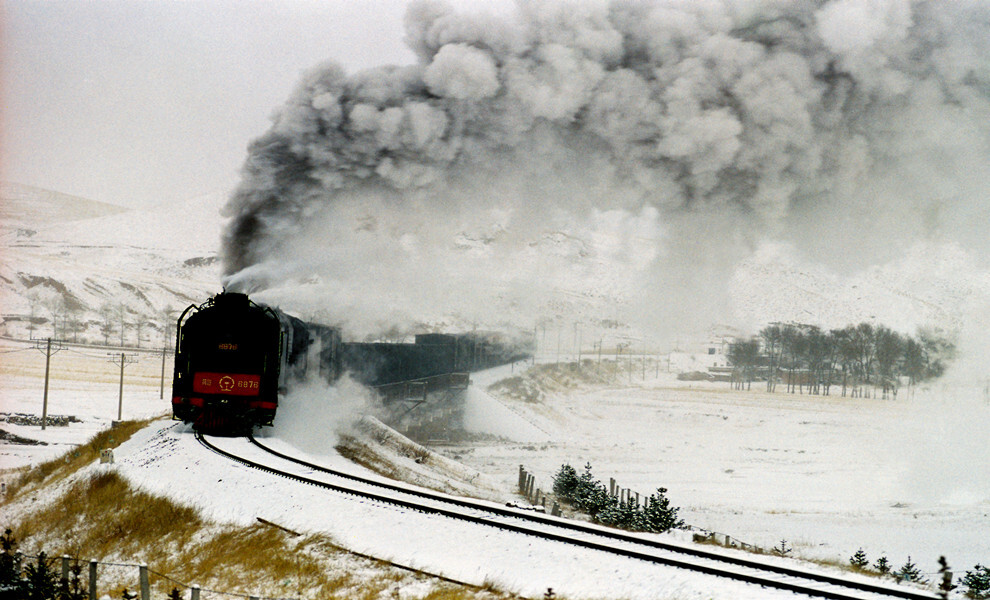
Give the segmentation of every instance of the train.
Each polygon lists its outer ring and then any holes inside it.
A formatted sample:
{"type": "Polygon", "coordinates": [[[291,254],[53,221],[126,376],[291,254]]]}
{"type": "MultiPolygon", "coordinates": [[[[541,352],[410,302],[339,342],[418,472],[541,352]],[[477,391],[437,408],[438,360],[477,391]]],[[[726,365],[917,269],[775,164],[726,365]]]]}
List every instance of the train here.
{"type": "Polygon", "coordinates": [[[254,302],[246,294],[222,291],[201,304],[188,306],[177,320],[175,359],[172,390],[172,418],[190,424],[197,430],[239,432],[273,424],[280,400],[296,382],[315,375],[331,384],[345,373],[358,382],[372,388],[382,388],[409,381],[422,381],[453,373],[467,373],[531,357],[531,341],[495,332],[431,333],[415,335],[413,343],[343,342],[339,328],[306,322],[273,307],[254,302]]]}

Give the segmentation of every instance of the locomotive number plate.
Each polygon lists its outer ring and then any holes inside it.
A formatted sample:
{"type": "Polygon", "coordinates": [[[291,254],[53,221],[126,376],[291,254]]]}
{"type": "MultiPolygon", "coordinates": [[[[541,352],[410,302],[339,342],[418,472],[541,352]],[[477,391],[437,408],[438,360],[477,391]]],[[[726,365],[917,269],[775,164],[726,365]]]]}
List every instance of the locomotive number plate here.
{"type": "Polygon", "coordinates": [[[195,393],[212,394],[220,394],[246,396],[255,396],[259,394],[261,377],[257,375],[204,372],[195,372],[193,382],[193,389],[195,393]]]}

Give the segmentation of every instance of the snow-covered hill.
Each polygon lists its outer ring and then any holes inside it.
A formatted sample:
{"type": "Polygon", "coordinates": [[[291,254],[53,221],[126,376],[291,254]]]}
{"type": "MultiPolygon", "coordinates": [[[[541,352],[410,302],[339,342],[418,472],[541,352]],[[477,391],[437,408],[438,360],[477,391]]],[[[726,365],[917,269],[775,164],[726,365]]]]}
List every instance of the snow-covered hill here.
{"type": "Polygon", "coordinates": [[[0,302],[3,334],[19,338],[52,336],[90,342],[120,341],[121,310],[125,324],[124,343],[138,345],[138,322],[142,322],[140,344],[160,345],[165,328],[187,304],[200,302],[219,288],[217,250],[223,221],[219,215],[222,195],[212,195],[143,210],[133,210],[24,186],[5,185],[2,189],[3,220],[0,229],[3,250],[0,256],[0,302]]]}

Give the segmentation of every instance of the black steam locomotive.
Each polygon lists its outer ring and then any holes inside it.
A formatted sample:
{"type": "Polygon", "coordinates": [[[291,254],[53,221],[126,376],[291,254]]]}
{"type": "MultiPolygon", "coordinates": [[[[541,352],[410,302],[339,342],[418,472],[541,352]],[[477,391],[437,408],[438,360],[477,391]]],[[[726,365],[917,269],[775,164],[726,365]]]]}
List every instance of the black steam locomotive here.
{"type": "Polygon", "coordinates": [[[527,347],[498,334],[482,333],[416,335],[415,343],[343,343],[338,329],[304,322],[277,309],[253,302],[245,294],[222,292],[200,306],[190,305],[178,319],[172,400],[173,418],[192,424],[198,429],[239,431],[258,425],[272,425],[280,398],[293,382],[309,375],[315,368],[324,380],[331,382],[347,371],[358,382],[371,387],[385,386],[405,381],[420,380],[451,373],[465,373],[528,357],[527,347]]]}

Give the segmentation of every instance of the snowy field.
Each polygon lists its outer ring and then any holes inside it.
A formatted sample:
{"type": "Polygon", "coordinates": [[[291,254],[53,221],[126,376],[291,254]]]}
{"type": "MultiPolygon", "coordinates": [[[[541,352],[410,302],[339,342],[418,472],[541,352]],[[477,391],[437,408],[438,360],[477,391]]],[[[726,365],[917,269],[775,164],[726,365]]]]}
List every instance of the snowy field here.
{"type": "MultiPolygon", "coordinates": [[[[687,523],[771,549],[785,539],[796,557],[845,560],[861,546],[873,560],[884,554],[898,567],[910,557],[930,574],[940,553],[957,569],[968,569],[990,557],[990,539],[986,534],[990,502],[985,454],[989,409],[982,390],[935,388],[901,393],[897,402],[729,391],[726,384],[677,382],[673,375],[650,373],[607,389],[589,388],[547,397],[542,404],[509,403],[492,398],[483,387],[509,373],[508,367],[478,374],[470,394],[466,424],[472,429],[502,436],[502,441],[442,447],[441,452],[484,474],[512,497],[520,463],[538,476],[538,483],[548,488],[553,473],[566,461],[579,468],[589,461],[600,479],[616,478],[621,485],[646,494],[663,486],[687,523]]],[[[346,526],[328,516],[330,509],[308,510],[308,493],[257,480],[205,453],[183,427],[160,420],[118,452],[119,468],[141,486],[200,505],[209,516],[240,522],[260,516],[298,528],[329,532],[352,548],[473,581],[489,578],[519,590],[533,580],[531,570],[506,567],[519,561],[540,565],[539,560],[500,549],[505,540],[485,540],[489,553],[502,555],[490,572],[478,570],[477,557],[427,551],[437,540],[422,546],[410,542],[431,524],[412,526],[399,537],[373,535],[362,527],[371,517],[366,514],[346,526]],[[265,500],[286,493],[286,505],[276,510],[265,500]],[[173,473],[183,473],[183,483],[174,480],[173,473]],[[222,478],[223,485],[204,486],[222,478]]],[[[49,442],[48,446],[1,445],[3,467],[22,465],[60,454],[107,425],[117,416],[119,368],[85,350],[75,349],[54,355],[48,414],[74,415],[82,421],[66,427],[1,426],[12,434],[49,442]]],[[[44,355],[28,346],[5,341],[0,380],[2,412],[40,414],[44,355]]],[[[159,399],[161,357],[149,353],[125,370],[124,419],[162,415],[169,401],[159,399]]],[[[614,588],[595,587],[601,571],[554,587],[600,596],[654,597],[660,588],[640,585],[657,574],[612,564],[631,573],[614,588]]],[[[341,462],[332,449],[337,440],[334,430],[307,435],[305,453],[325,462],[341,462]]],[[[704,595],[704,584],[678,575],[670,582],[679,599],[704,595]]],[[[312,422],[324,428],[345,428],[352,414],[336,420],[313,414],[312,422]]],[[[295,439],[278,439],[283,426],[264,434],[285,448],[300,445],[295,439]]],[[[576,556],[566,559],[576,565],[589,558],[576,556]]],[[[351,402],[348,411],[359,410],[360,402],[351,402]]],[[[723,597],[743,597],[737,589],[723,597]]]]}
{"type": "MultiPolygon", "coordinates": [[[[674,375],[647,371],[644,380],[640,371],[617,387],[580,389],[565,395],[551,395],[541,404],[513,403],[500,412],[526,436],[526,441],[504,444],[481,444],[445,450],[470,466],[501,478],[507,486],[515,482],[520,464],[536,474],[545,490],[563,462],[580,469],[589,461],[600,481],[615,477],[620,485],[646,495],[663,486],[688,525],[723,533],[769,550],[785,539],[797,556],[845,561],[861,546],[873,561],[884,553],[898,568],[910,556],[925,572],[936,572],[938,555],[945,554],[953,567],[969,569],[990,559],[990,465],[986,460],[990,439],[990,405],[983,387],[936,386],[900,393],[896,401],[760,392],[756,383],[751,391],[731,391],[726,383],[679,382],[674,375]]],[[[496,411],[490,408],[474,424],[492,422],[496,411]]],[[[490,405],[495,401],[477,391],[475,397],[490,405]]]]}

